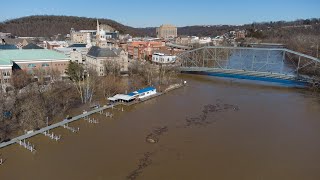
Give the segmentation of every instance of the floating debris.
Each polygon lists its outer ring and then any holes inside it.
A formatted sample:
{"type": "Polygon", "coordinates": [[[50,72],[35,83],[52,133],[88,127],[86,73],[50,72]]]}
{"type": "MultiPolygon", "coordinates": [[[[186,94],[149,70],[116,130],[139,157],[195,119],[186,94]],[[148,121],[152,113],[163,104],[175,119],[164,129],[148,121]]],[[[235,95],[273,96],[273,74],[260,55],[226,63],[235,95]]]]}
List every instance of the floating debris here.
{"type": "Polygon", "coordinates": [[[152,133],[148,134],[146,138],[146,142],[151,143],[157,143],[159,141],[159,137],[164,133],[168,131],[168,130],[167,126],[162,127],[153,129],[152,133]]]}
{"type": "Polygon", "coordinates": [[[185,127],[194,126],[205,126],[213,123],[217,121],[214,119],[207,119],[207,118],[210,113],[214,113],[225,112],[231,110],[235,111],[239,111],[239,107],[234,105],[228,104],[222,104],[219,103],[215,104],[211,104],[205,105],[202,111],[202,114],[197,117],[192,117],[186,118],[186,123],[185,127]]]}
{"type": "Polygon", "coordinates": [[[140,160],[139,158],[139,163],[137,169],[136,169],[130,173],[127,177],[127,179],[132,180],[138,179],[136,178],[143,172],[143,168],[144,169],[151,165],[152,163],[152,161],[151,156],[155,154],[155,153],[150,152],[146,152],[140,160]]]}
{"type": "MultiPolygon", "coordinates": [[[[185,123],[186,123],[184,127],[195,126],[205,126],[212,123],[216,121],[218,119],[214,119],[208,118],[208,117],[210,113],[231,111],[229,110],[238,111],[239,107],[234,105],[228,104],[221,104],[221,100],[216,104],[209,104],[204,106],[203,109],[198,117],[194,117],[186,118],[185,123]]],[[[144,169],[152,164],[152,160],[151,157],[156,153],[154,152],[145,152],[144,155],[139,161],[138,167],[127,176],[127,179],[132,180],[133,180],[137,179],[139,175],[143,172],[143,168],[144,169]]],[[[163,126],[163,127],[154,128],[151,133],[146,136],[146,142],[149,143],[153,144],[159,142],[160,136],[167,132],[169,130],[167,126],[163,126]]],[[[176,154],[178,160],[182,159],[182,154],[178,151],[176,154]]],[[[184,141],[187,142],[191,142],[190,140],[188,141],[184,141]]],[[[181,126],[176,126],[179,127],[181,126]]]]}

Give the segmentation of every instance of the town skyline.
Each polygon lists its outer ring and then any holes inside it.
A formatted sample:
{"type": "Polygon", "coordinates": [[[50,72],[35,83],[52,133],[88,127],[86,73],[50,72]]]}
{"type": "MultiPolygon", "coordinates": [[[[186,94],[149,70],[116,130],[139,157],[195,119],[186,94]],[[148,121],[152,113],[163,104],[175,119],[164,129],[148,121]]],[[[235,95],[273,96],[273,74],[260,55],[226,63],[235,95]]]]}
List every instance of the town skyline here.
{"type": "Polygon", "coordinates": [[[33,0],[26,2],[18,0],[19,7],[13,6],[9,6],[2,10],[3,14],[0,18],[0,22],[21,17],[35,15],[57,15],[74,16],[96,18],[105,18],[113,20],[128,26],[137,27],[157,27],[163,24],[173,24],[179,27],[198,25],[239,25],[248,24],[256,22],[285,21],[293,21],[299,19],[303,19],[316,18],[320,17],[320,13],[316,8],[320,6],[320,2],[312,0],[307,2],[298,0],[293,2],[287,0],[279,2],[273,0],[266,2],[259,2],[259,4],[251,0],[243,2],[231,1],[218,3],[204,0],[197,4],[193,2],[183,2],[183,7],[180,0],[172,2],[165,0],[155,6],[144,0],[138,2],[124,1],[120,3],[113,0],[105,2],[101,1],[98,2],[99,6],[92,6],[95,10],[88,11],[88,2],[80,0],[76,4],[73,2],[64,2],[59,0],[52,2],[44,2],[37,0],[33,0]],[[166,13],[154,13],[156,8],[166,13]],[[170,8],[167,12],[168,6],[165,4],[170,4],[170,8]],[[63,2],[64,6],[60,6],[63,2]]]}

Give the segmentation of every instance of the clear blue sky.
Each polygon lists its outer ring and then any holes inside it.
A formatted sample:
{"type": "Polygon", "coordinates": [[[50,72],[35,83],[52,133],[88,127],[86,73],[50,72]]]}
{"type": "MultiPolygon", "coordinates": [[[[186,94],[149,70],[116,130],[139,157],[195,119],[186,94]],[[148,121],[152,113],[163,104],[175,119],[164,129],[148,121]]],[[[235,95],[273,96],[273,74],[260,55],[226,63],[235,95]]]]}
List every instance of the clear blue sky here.
{"type": "Polygon", "coordinates": [[[66,15],[92,17],[103,18],[108,18],[133,27],[145,27],[158,26],[162,24],[173,24],[177,26],[195,25],[238,24],[242,24],[265,21],[290,20],[295,20],[301,18],[320,18],[320,0],[228,0],[155,0],[64,0],[13,0],[7,2],[1,7],[0,16],[0,21],[13,18],[32,15],[41,15],[45,14],[52,15],[66,15]]]}

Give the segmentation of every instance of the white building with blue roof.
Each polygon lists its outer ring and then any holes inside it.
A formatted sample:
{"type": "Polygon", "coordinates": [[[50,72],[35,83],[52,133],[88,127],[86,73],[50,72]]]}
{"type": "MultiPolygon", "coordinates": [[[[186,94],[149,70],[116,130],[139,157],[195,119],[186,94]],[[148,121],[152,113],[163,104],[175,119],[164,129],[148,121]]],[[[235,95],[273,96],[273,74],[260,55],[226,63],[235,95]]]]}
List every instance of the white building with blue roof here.
{"type": "Polygon", "coordinates": [[[131,102],[135,100],[143,99],[151,96],[157,94],[156,88],[152,87],[146,87],[146,88],[135,91],[128,94],[116,94],[115,96],[111,97],[108,98],[109,101],[114,102],[131,102]]]}

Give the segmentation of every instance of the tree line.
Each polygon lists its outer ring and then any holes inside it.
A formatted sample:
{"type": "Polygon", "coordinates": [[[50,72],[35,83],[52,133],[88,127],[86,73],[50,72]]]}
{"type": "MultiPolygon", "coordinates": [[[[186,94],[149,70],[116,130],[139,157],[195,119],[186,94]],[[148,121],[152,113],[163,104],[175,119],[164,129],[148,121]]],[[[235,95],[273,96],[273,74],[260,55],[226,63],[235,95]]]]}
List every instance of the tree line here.
{"type": "Polygon", "coordinates": [[[104,65],[104,70],[105,76],[98,76],[95,70],[83,66],[73,62],[70,62],[67,69],[68,79],[61,79],[56,71],[52,70],[48,73],[44,73],[40,71],[35,71],[34,74],[29,74],[25,71],[21,70],[15,70],[12,75],[11,82],[11,88],[6,92],[0,90],[0,142],[6,141],[13,137],[26,132],[26,131],[39,129],[47,125],[65,118],[69,111],[75,108],[86,108],[94,103],[104,104],[107,102],[107,98],[119,93],[125,94],[147,86],[154,86],[159,90],[163,90],[172,84],[179,82],[177,66],[173,65],[165,66],[160,66],[146,62],[136,61],[130,64],[129,72],[128,76],[122,76],[120,70],[120,65],[114,61],[107,61],[104,65]],[[52,77],[49,82],[45,79],[48,75],[52,77]],[[38,77],[35,80],[34,76],[38,77]]]}
{"type": "MultiPolygon", "coordinates": [[[[86,29],[96,29],[96,18],[92,18],[71,16],[38,15],[37,15],[35,16],[30,16],[7,20],[1,23],[0,24],[0,32],[9,32],[17,36],[51,37],[58,34],[64,35],[69,33],[71,28],[75,28],[75,30],[86,29]]],[[[256,23],[242,25],[238,26],[232,25],[199,25],[182,27],[178,27],[178,35],[195,36],[218,36],[230,31],[239,29],[242,30],[249,30],[252,28],[260,30],[276,30],[280,28],[293,26],[293,31],[300,31],[294,26],[309,25],[313,26],[320,24],[320,18],[312,18],[310,19],[301,19],[293,21],[275,21],[256,23]]],[[[101,24],[106,24],[117,30],[121,33],[144,37],[145,36],[156,36],[156,27],[136,28],[124,25],[113,20],[100,18],[98,19],[101,24]]],[[[315,29],[319,30],[317,26],[315,29]]]]}

